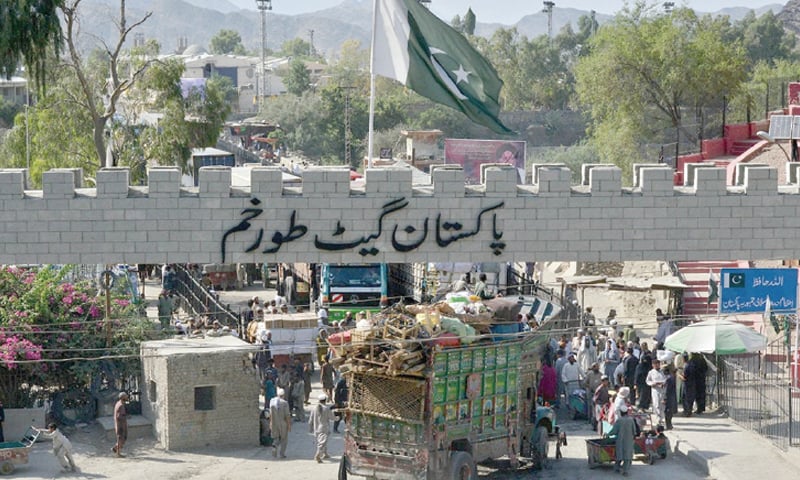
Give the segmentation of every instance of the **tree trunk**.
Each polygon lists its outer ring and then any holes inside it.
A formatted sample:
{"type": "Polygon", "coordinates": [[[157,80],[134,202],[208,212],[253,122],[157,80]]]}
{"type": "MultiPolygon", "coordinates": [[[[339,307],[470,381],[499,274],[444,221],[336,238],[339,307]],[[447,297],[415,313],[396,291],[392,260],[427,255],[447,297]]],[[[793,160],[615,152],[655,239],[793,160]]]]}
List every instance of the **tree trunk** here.
{"type": "Polygon", "coordinates": [[[107,162],[106,155],[106,146],[105,131],[106,117],[99,117],[94,120],[93,138],[98,160],[99,158],[99,168],[104,168],[107,162]]]}

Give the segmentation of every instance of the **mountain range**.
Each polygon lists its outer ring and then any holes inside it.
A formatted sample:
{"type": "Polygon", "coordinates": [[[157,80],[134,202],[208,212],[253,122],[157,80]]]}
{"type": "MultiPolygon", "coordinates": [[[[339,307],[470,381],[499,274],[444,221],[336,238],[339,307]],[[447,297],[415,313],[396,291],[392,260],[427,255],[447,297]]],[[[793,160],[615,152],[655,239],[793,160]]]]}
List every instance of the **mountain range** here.
{"type": "MultiPolygon", "coordinates": [[[[127,20],[129,24],[139,19],[149,10],[153,15],[134,31],[145,38],[158,40],[163,53],[175,51],[182,37],[190,44],[206,48],[211,38],[222,29],[234,30],[239,33],[246,48],[251,51],[260,51],[260,15],[255,6],[255,0],[249,0],[252,9],[241,9],[244,0],[126,0],[127,20]]],[[[348,39],[359,40],[364,48],[369,44],[372,14],[372,0],[343,0],[340,5],[310,13],[291,15],[268,12],[266,33],[268,49],[277,50],[287,39],[300,38],[309,41],[312,30],[315,49],[328,57],[335,56],[343,42],[348,39]]],[[[109,41],[116,36],[114,19],[118,15],[119,3],[115,0],[84,0],[81,4],[81,30],[109,41]]],[[[521,35],[531,38],[547,33],[547,13],[537,12],[522,17],[517,23],[510,25],[477,22],[475,34],[489,38],[496,29],[515,27],[521,35]]],[[[553,11],[553,33],[557,32],[568,23],[575,27],[580,16],[589,15],[588,11],[556,7],[553,11]]],[[[712,13],[730,16],[732,20],[739,20],[751,10],[737,6],[712,13]]],[[[754,10],[758,16],[768,10],[779,13],[784,5],[773,4],[754,10]]],[[[597,14],[596,18],[600,25],[610,20],[613,16],[597,14]]],[[[92,48],[85,43],[81,43],[85,48],[92,48]]]]}

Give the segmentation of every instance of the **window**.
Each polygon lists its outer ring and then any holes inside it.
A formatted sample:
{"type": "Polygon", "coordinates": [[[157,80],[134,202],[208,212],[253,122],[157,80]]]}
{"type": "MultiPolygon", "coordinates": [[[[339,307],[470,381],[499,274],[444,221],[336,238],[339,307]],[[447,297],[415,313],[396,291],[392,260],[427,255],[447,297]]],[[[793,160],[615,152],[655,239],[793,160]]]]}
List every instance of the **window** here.
{"type": "Polygon", "coordinates": [[[209,411],[215,409],[215,386],[205,386],[203,387],[195,387],[194,392],[194,402],[196,411],[209,411]]]}
{"type": "Polygon", "coordinates": [[[157,385],[155,381],[151,380],[150,379],[148,386],[148,395],[149,401],[153,403],[157,401],[157,385]]]}

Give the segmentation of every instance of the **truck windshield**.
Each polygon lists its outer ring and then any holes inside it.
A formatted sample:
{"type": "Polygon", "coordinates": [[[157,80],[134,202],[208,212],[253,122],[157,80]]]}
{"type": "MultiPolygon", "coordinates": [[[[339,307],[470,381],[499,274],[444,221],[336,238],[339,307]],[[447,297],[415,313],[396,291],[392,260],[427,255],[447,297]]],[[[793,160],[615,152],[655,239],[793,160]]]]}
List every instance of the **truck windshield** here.
{"type": "Polygon", "coordinates": [[[355,266],[331,266],[329,270],[330,286],[333,287],[381,287],[380,269],[380,265],[355,266]]]}

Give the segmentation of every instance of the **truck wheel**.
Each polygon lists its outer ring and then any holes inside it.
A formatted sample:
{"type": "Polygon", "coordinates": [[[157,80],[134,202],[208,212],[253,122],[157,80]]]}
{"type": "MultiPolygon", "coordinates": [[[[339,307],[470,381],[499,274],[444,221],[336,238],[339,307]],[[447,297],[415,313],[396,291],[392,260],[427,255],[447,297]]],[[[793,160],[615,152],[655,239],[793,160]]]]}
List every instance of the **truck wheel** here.
{"type": "Polygon", "coordinates": [[[0,474],[7,475],[9,475],[13,473],[14,469],[14,465],[11,461],[7,461],[1,464],[0,465],[0,474]]]}
{"type": "Polygon", "coordinates": [[[347,476],[346,459],[345,455],[342,455],[340,461],[337,480],[347,480],[347,476]]]}
{"type": "Polygon", "coordinates": [[[456,451],[458,452],[453,452],[450,458],[449,473],[448,478],[452,480],[476,480],[478,479],[476,466],[470,454],[466,452],[456,451]]]}
{"type": "Polygon", "coordinates": [[[548,456],[549,446],[549,434],[547,428],[544,426],[538,426],[533,435],[532,447],[533,459],[537,469],[544,469],[546,466],[546,461],[548,456]]]}

